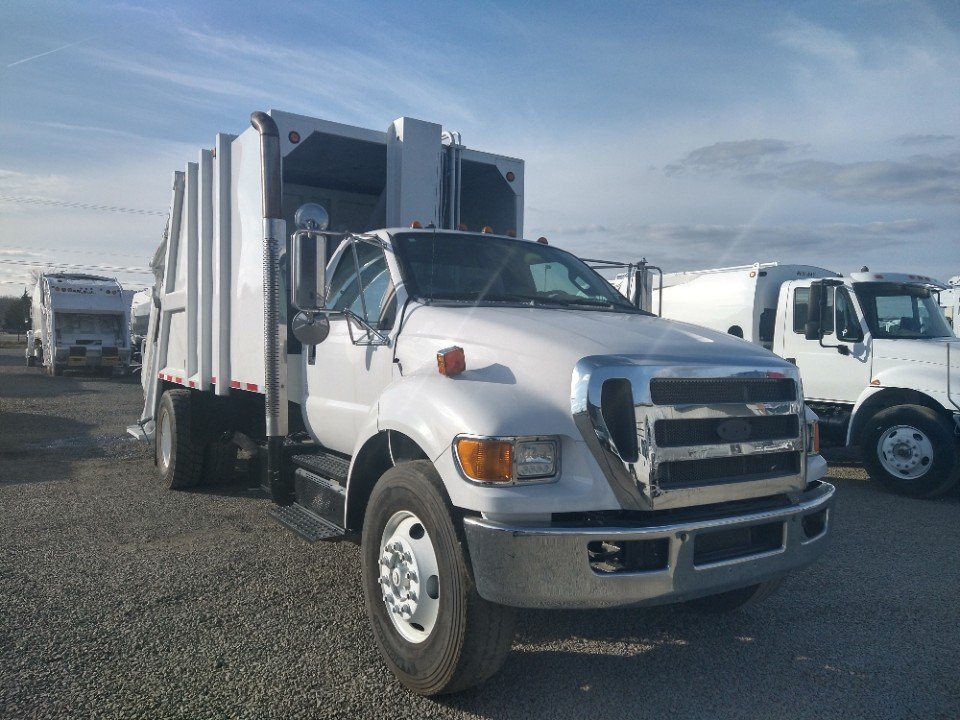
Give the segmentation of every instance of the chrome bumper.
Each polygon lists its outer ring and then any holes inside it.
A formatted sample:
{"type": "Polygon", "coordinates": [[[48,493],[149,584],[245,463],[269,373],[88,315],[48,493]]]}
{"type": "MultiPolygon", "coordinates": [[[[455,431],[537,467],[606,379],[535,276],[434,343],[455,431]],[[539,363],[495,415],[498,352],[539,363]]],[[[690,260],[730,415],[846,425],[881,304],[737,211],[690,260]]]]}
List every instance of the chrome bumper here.
{"type": "Polygon", "coordinates": [[[817,482],[801,496],[799,503],[786,507],[727,517],[685,521],[672,524],[605,527],[511,526],[475,517],[465,518],[464,524],[477,590],[484,599],[509,606],[535,608],[594,608],[651,605],[682,601],[755,584],[784,574],[813,562],[828,548],[831,522],[831,509],[835,488],[830,484],[817,482]],[[665,539],[669,546],[664,568],[631,572],[601,572],[591,567],[587,544],[596,541],[628,542],[665,539]],[[694,552],[698,538],[722,531],[782,522],[781,546],[714,562],[698,562],[694,552]],[[807,516],[823,518],[822,530],[809,535],[802,520],[807,516]]]}

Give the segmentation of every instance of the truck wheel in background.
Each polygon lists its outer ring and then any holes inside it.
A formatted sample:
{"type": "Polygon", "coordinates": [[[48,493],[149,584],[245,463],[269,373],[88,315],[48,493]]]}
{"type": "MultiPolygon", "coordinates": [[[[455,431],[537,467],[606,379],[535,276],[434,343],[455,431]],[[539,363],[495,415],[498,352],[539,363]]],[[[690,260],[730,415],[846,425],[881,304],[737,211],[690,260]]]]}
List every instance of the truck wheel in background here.
{"type": "Polygon", "coordinates": [[[28,367],[35,367],[37,363],[36,364],[36,359],[35,355],[31,354],[32,355],[28,355],[26,359],[26,363],[28,367]]]}
{"type": "Polygon", "coordinates": [[[156,425],[155,445],[156,451],[156,461],[163,483],[171,489],[182,489],[194,487],[198,484],[202,476],[204,453],[204,444],[197,436],[203,428],[194,428],[193,417],[192,399],[190,390],[166,390],[160,401],[156,425]]]}
{"type": "Polygon", "coordinates": [[[498,670],[511,649],[517,610],[488,602],[477,594],[470,571],[462,529],[456,524],[442,481],[430,461],[405,462],[386,471],[371,494],[364,521],[362,539],[362,577],[365,605],[378,646],[389,668],[408,688],[424,696],[456,692],[480,684],[498,670]]]}
{"type": "Polygon", "coordinates": [[[949,420],[932,409],[917,405],[904,405],[881,410],[867,422],[861,437],[861,447],[864,464],[871,477],[888,489],[906,496],[920,498],[934,497],[945,492],[955,485],[960,477],[960,464],[956,434],[949,420]]]}
{"type": "Polygon", "coordinates": [[[755,585],[688,601],[687,605],[700,612],[719,614],[731,612],[754,605],[766,599],[776,592],[781,585],[784,578],[781,577],[755,585]]]}

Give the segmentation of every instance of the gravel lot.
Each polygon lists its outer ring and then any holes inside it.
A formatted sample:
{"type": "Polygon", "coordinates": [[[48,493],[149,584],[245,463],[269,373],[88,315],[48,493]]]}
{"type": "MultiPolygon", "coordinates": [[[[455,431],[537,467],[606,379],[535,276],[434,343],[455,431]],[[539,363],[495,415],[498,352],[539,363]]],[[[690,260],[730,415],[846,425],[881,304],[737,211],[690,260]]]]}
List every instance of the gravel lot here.
{"type": "Polygon", "coordinates": [[[526,612],[505,669],[482,688],[440,701],[421,699],[404,690],[381,663],[362,611],[358,548],[348,544],[307,545],[268,518],[269,502],[252,489],[167,492],[157,487],[150,449],[123,435],[140,410],[140,387],[136,380],[46,376],[25,367],[19,349],[0,349],[0,717],[245,718],[336,717],[432,718],[581,717],[672,718],[960,718],[960,496],[931,501],[903,500],[881,492],[855,463],[837,463],[829,473],[839,488],[833,549],[821,563],[791,578],[776,596],[757,607],[724,618],[701,617],[681,607],[599,612],[526,612]]]}

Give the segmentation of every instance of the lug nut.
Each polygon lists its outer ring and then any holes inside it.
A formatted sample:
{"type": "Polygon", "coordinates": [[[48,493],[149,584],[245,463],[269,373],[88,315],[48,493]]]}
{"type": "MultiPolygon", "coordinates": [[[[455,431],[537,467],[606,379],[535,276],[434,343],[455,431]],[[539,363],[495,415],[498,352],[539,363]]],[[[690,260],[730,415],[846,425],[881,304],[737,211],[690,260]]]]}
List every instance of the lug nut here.
{"type": "Polygon", "coordinates": [[[406,579],[412,582],[416,582],[417,581],[417,577],[415,572],[413,571],[408,571],[406,574],[406,579]]]}

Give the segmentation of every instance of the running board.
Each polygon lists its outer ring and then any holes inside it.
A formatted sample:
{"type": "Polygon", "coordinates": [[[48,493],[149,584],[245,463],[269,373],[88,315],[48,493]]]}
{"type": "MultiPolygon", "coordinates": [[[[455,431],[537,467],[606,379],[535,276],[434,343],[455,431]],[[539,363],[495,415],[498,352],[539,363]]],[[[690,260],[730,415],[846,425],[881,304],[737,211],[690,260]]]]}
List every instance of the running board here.
{"type": "Polygon", "coordinates": [[[332,540],[345,538],[345,533],[343,529],[329,522],[315,513],[299,504],[295,503],[290,505],[276,507],[269,512],[273,518],[311,544],[321,540],[332,540]]]}

